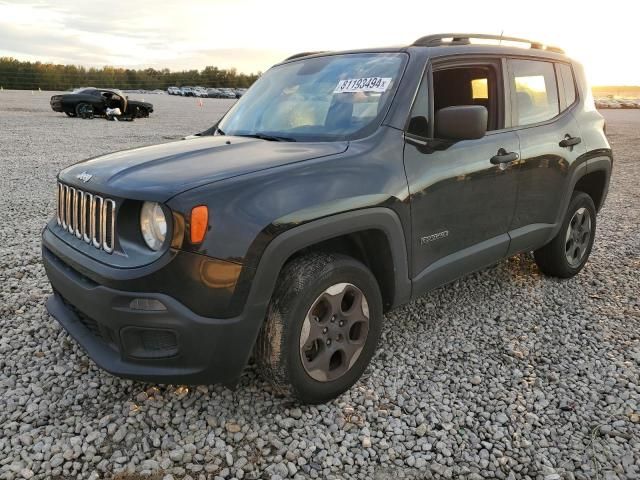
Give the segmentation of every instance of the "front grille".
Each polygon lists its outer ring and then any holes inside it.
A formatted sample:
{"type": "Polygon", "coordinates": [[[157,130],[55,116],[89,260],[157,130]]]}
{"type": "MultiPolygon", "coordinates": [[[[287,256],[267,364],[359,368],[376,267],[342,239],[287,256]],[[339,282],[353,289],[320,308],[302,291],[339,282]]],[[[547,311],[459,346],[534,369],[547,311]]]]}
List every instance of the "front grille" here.
{"type": "Polygon", "coordinates": [[[62,183],[58,183],[57,192],[57,222],[64,230],[96,248],[101,249],[108,253],[113,252],[115,241],[115,232],[116,204],[114,200],[71,187],[62,183]]]}
{"type": "Polygon", "coordinates": [[[95,337],[103,341],[110,347],[117,350],[116,337],[115,332],[110,328],[104,325],[101,327],[96,320],[87,315],[76,307],[60,294],[59,292],[55,291],[59,296],[66,308],[68,308],[75,316],[82,325],[95,337]]]}
{"type": "Polygon", "coordinates": [[[60,295],[61,300],[67,308],[72,311],[77,318],[93,335],[97,337],[102,338],[101,332],[97,322],[93,319],[86,315],[82,312],[60,295]]]}

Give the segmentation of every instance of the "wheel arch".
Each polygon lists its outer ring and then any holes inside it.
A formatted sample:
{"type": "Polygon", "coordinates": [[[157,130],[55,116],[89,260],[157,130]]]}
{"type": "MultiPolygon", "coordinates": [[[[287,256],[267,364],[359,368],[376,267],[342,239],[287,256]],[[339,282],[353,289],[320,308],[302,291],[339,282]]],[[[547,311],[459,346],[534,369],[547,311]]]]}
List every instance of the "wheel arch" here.
{"type": "MultiPolygon", "coordinates": [[[[601,189],[598,195],[598,203],[590,192],[585,192],[592,196],[597,212],[601,208],[607,195],[613,158],[610,149],[598,149],[581,155],[575,165],[571,173],[566,192],[558,210],[554,228],[547,241],[550,241],[558,232],[573,193],[576,190],[584,191],[583,188],[599,185],[601,189]],[[593,179],[597,178],[597,182],[593,179]]],[[[594,195],[596,195],[596,189],[593,189],[594,195]]]]}
{"type": "Polygon", "coordinates": [[[596,207],[598,213],[604,204],[608,192],[613,163],[613,157],[610,149],[602,149],[595,152],[592,158],[587,161],[587,170],[586,174],[580,177],[574,186],[575,190],[583,191],[591,196],[596,207]]]}
{"type": "Polygon", "coordinates": [[[397,214],[389,208],[381,207],[373,207],[337,214],[294,227],[275,237],[264,250],[252,281],[253,287],[248,299],[253,304],[268,305],[281,270],[288,261],[303,253],[316,249],[351,255],[369,267],[376,278],[382,291],[386,309],[407,302],[411,295],[411,282],[409,278],[407,249],[402,224],[397,214]]]}

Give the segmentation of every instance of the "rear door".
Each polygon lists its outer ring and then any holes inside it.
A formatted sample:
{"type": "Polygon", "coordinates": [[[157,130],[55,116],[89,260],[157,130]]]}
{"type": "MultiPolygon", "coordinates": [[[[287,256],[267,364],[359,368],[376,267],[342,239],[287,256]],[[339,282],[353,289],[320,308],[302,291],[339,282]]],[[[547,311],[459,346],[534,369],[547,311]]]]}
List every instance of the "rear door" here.
{"type": "Polygon", "coordinates": [[[577,96],[571,65],[540,59],[513,58],[508,60],[512,107],[512,120],[520,142],[521,160],[513,165],[518,184],[517,202],[510,233],[512,240],[509,254],[539,248],[550,239],[557,221],[561,221],[563,200],[569,188],[569,174],[578,157],[587,151],[580,137],[579,127],[572,113],[572,107],[576,104],[577,96]]]}
{"type": "Polygon", "coordinates": [[[405,135],[404,163],[409,185],[412,220],[412,267],[416,292],[421,292],[448,282],[464,274],[493,263],[506,255],[509,244],[508,228],[511,223],[516,199],[516,183],[511,163],[493,164],[490,159],[502,152],[517,156],[519,149],[517,133],[504,129],[506,99],[503,72],[505,63],[499,59],[484,59],[474,58],[466,61],[458,59],[442,59],[434,64],[432,73],[428,71],[417,94],[405,135]],[[489,110],[488,131],[484,138],[450,143],[434,137],[437,126],[432,125],[434,112],[451,105],[484,105],[489,110]]]}

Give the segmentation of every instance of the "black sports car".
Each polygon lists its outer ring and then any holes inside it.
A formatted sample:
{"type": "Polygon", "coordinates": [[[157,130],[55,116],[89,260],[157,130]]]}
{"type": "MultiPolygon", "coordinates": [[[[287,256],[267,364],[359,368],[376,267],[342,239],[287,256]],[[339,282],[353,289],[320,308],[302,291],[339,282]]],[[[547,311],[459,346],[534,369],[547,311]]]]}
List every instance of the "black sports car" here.
{"type": "Polygon", "coordinates": [[[112,109],[119,108],[122,117],[129,118],[136,118],[147,117],[153,110],[153,104],[146,102],[131,100],[119,90],[113,89],[101,89],[90,87],[77,90],[72,93],[51,96],[50,103],[53,110],[57,112],[63,112],[72,118],[77,116],[84,117],[103,116],[107,114],[107,108],[112,109]]]}

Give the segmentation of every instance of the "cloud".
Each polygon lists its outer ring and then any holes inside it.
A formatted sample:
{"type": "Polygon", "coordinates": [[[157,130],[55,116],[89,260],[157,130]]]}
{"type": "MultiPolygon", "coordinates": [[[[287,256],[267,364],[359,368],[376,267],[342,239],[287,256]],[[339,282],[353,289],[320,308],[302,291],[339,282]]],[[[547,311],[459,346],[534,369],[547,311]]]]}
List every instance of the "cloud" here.
{"type": "MultiPolygon", "coordinates": [[[[155,2],[146,0],[135,2],[112,1],[107,4],[72,0],[63,4],[50,4],[41,1],[28,4],[0,0],[0,55],[60,63],[93,66],[111,65],[134,68],[143,67],[182,69],[202,68],[206,65],[214,65],[223,68],[235,68],[243,73],[264,70],[288,54],[264,49],[230,48],[210,48],[206,38],[202,39],[203,27],[200,18],[189,14],[199,2],[192,3],[186,14],[176,14],[155,2]],[[201,27],[195,32],[189,25],[197,21],[201,27]]],[[[182,3],[174,3],[170,8],[182,9],[182,3]]]]}
{"type": "Polygon", "coordinates": [[[583,0],[565,0],[562,4],[563,12],[571,12],[571,22],[549,21],[550,13],[558,10],[558,0],[539,0],[523,14],[519,4],[502,0],[458,0],[454,2],[427,2],[415,0],[400,0],[391,6],[378,2],[346,2],[342,0],[325,0],[319,4],[296,0],[150,0],[95,2],[84,0],[0,0],[0,54],[24,59],[93,66],[149,67],[179,69],[200,69],[209,64],[224,68],[234,67],[241,72],[265,71],[269,66],[287,56],[300,51],[337,50],[401,44],[407,45],[420,36],[439,31],[463,31],[529,37],[542,42],[562,46],[572,57],[584,61],[593,83],[617,83],[640,84],[640,63],[635,61],[637,40],[634,28],[621,29],[619,19],[635,18],[640,10],[638,3],[625,0],[610,0],[597,11],[584,7],[583,0]]]}

